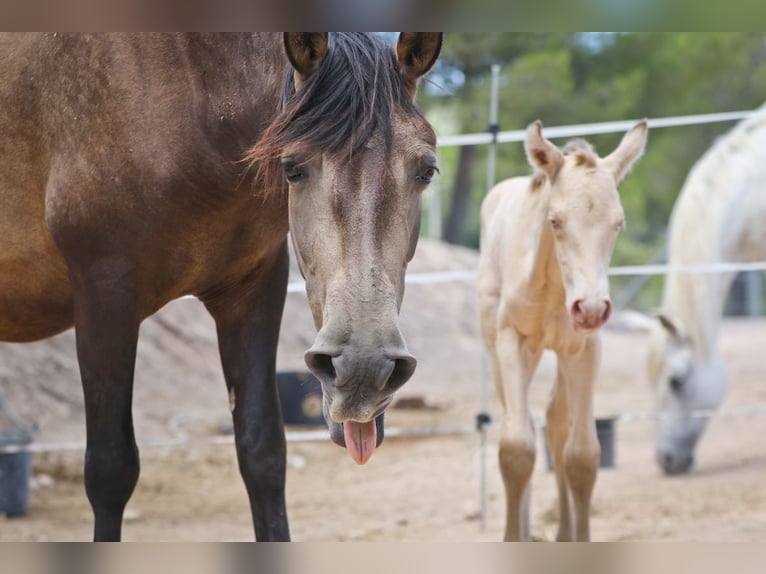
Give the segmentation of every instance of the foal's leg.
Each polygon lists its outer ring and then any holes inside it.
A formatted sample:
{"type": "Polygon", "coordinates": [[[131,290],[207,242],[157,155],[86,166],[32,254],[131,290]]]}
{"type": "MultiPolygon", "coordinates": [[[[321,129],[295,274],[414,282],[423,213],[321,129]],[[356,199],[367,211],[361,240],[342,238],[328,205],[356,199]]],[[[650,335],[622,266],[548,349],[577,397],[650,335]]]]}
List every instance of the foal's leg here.
{"type": "Polygon", "coordinates": [[[502,404],[505,403],[499,362],[497,356],[497,323],[499,300],[499,295],[495,289],[484,288],[479,291],[478,302],[481,334],[487,353],[490,374],[497,394],[502,404]]]}
{"type": "Polygon", "coordinates": [[[289,537],[285,498],[286,448],[282,416],[276,384],[276,352],[288,276],[288,258],[286,242],[280,249],[273,262],[255,277],[233,291],[207,299],[205,303],[216,322],[221,359],[231,403],[239,468],[249,496],[256,539],[260,541],[288,541],[289,537]]]}
{"type": "Polygon", "coordinates": [[[557,536],[558,541],[572,541],[572,524],[570,512],[570,497],[566,474],[564,470],[564,447],[569,434],[569,408],[567,392],[567,385],[564,374],[559,366],[556,382],[551,399],[546,412],[546,431],[548,444],[551,451],[558,490],[559,516],[559,526],[557,536]]]}
{"type": "Polygon", "coordinates": [[[527,390],[533,374],[541,355],[541,351],[532,351],[520,341],[515,330],[509,326],[498,330],[496,347],[498,364],[501,375],[504,404],[504,414],[499,449],[499,463],[505,487],[507,503],[505,541],[523,541],[530,540],[529,508],[529,484],[535,461],[535,432],[527,404],[527,390]]]}
{"type": "Polygon", "coordinates": [[[593,389],[600,360],[600,340],[597,333],[588,337],[580,351],[571,355],[559,354],[559,362],[566,375],[570,400],[570,416],[572,423],[570,435],[564,448],[564,469],[567,481],[571,490],[574,510],[574,540],[587,542],[590,538],[589,522],[591,499],[597,476],[600,453],[600,447],[596,432],[593,411],[593,389]]]}
{"type": "Polygon", "coordinates": [[[90,274],[73,275],[76,344],[85,402],[87,437],[84,474],[85,488],[95,516],[94,541],[120,541],[123,512],[136,484],[139,474],[139,456],[134,434],[131,410],[134,371],[139,322],[135,308],[135,294],[122,282],[122,278],[104,277],[104,273],[95,272],[90,274]]]}

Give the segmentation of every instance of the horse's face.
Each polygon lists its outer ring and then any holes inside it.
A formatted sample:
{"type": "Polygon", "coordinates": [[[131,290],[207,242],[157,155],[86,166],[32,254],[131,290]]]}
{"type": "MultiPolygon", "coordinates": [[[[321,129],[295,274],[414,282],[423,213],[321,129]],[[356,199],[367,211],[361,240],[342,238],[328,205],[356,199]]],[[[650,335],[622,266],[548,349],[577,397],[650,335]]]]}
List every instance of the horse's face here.
{"type": "Polygon", "coordinates": [[[690,470],[694,462],[694,451],[708,420],[699,412],[715,408],[722,402],[726,388],[726,371],[722,360],[716,355],[704,361],[699,359],[688,336],[680,323],[666,315],[659,315],[658,320],[651,330],[647,366],[649,380],[654,388],[659,419],[657,425],[655,446],[657,463],[666,474],[680,474],[690,470]]]}
{"type": "Polygon", "coordinates": [[[325,418],[330,424],[333,441],[346,445],[357,462],[365,462],[375,444],[382,440],[382,413],[392,400],[394,392],[410,378],[415,369],[416,360],[408,351],[399,329],[397,318],[403,295],[405,269],[415,250],[419,229],[422,193],[435,172],[436,160],[433,143],[422,139],[419,134],[429,131],[408,122],[401,122],[395,130],[393,156],[386,158],[375,136],[357,156],[346,162],[324,154],[308,162],[298,170],[293,165],[295,158],[285,157],[286,172],[293,181],[290,187],[290,218],[293,241],[300,268],[305,278],[308,297],[318,333],[313,345],[305,354],[307,364],[323,384],[325,418]]]}
{"type": "Polygon", "coordinates": [[[565,293],[566,306],[575,330],[586,332],[597,329],[607,321],[611,312],[607,271],[617,236],[624,223],[624,215],[617,190],[617,185],[630,167],[642,153],[646,139],[646,122],[641,122],[627,133],[616,150],[606,158],[599,158],[585,141],[574,141],[561,151],[542,136],[540,123],[536,122],[528,129],[526,143],[527,154],[533,166],[545,173],[550,186],[547,223],[552,232],[555,253],[560,267],[565,293]]]}
{"type": "MultiPolygon", "coordinates": [[[[288,146],[282,156],[282,168],[289,187],[290,229],[299,266],[305,279],[309,303],[318,332],[313,345],[305,354],[306,364],[322,383],[324,412],[334,442],[347,448],[356,463],[365,463],[383,438],[383,412],[393,400],[393,395],[413,374],[417,360],[409,353],[398,326],[398,313],[403,297],[405,268],[414,254],[419,232],[422,194],[437,171],[434,132],[412,105],[416,77],[426,72],[436,58],[442,37],[419,38],[401,37],[397,49],[399,82],[405,87],[403,104],[391,99],[389,112],[351,155],[345,150],[303,149],[296,153],[288,146]]],[[[298,97],[306,76],[297,71],[298,97]]],[[[344,122],[350,118],[328,117],[326,122],[344,122]]],[[[293,54],[291,58],[295,66],[302,56],[293,54]]]]}

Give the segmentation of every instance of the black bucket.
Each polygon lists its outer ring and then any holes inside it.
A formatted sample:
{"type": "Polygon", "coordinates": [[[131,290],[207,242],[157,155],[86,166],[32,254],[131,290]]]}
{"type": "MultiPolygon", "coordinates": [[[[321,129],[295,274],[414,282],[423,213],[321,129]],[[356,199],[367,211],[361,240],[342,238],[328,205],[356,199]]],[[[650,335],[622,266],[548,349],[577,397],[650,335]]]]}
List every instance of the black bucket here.
{"type": "Polygon", "coordinates": [[[27,513],[29,496],[29,484],[32,472],[32,453],[27,446],[32,442],[37,429],[37,424],[30,425],[23,422],[11,408],[0,388],[0,413],[3,419],[10,422],[12,430],[0,430],[0,514],[10,517],[23,515],[27,513]]]}
{"type": "Polygon", "coordinates": [[[322,410],[322,394],[320,381],[307,371],[278,371],[277,376],[277,383],[283,415],[284,423],[288,425],[324,425],[325,421],[322,410]]]}
{"type": "Polygon", "coordinates": [[[28,511],[29,491],[29,486],[32,470],[32,452],[28,450],[21,450],[13,452],[0,452],[0,514],[10,517],[25,515],[28,511]]]}
{"type": "Polygon", "coordinates": [[[599,466],[602,468],[611,468],[615,466],[616,456],[616,418],[604,418],[596,420],[596,427],[598,439],[601,447],[600,461],[599,466]]]}
{"type": "MultiPolygon", "coordinates": [[[[601,450],[599,464],[599,468],[614,468],[616,459],[616,427],[617,417],[596,419],[596,431],[601,450]]],[[[547,441],[545,433],[545,428],[542,428],[545,447],[547,469],[550,471],[554,470],[552,456],[547,441]]]]}

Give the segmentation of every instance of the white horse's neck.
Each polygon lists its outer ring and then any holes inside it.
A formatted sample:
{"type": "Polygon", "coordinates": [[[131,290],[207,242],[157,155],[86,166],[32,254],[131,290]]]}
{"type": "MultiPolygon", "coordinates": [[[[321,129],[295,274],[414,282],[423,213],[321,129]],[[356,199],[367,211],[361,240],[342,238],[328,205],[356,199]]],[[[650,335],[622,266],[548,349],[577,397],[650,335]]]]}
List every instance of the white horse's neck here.
{"type": "MultiPolygon", "coordinates": [[[[762,193],[766,180],[766,109],[740,125],[718,141],[696,164],[689,175],[671,216],[668,246],[668,263],[672,265],[710,264],[724,261],[753,260],[766,255],[766,234],[760,221],[766,212],[766,194],[762,193]]],[[[663,297],[663,309],[681,322],[691,338],[695,351],[701,359],[709,358],[715,351],[717,337],[726,297],[734,277],[734,273],[671,273],[667,277],[663,297]]]]}
{"type": "MultiPolygon", "coordinates": [[[[707,358],[715,347],[725,296],[732,279],[731,273],[725,277],[717,273],[670,273],[667,277],[663,297],[662,308],[681,323],[690,337],[696,353],[702,358],[707,358]]],[[[683,196],[674,211],[668,246],[668,264],[673,265],[691,265],[716,263],[722,261],[720,234],[721,221],[726,201],[722,194],[694,193],[683,196]]]]}

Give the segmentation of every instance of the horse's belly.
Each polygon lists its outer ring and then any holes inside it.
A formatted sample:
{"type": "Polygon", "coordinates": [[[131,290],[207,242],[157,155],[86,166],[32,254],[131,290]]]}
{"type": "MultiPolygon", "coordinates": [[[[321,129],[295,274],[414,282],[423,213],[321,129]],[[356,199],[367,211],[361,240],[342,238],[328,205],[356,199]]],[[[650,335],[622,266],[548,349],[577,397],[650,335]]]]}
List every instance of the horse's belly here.
{"type": "Polygon", "coordinates": [[[0,252],[0,341],[25,342],[42,339],[56,334],[70,327],[73,322],[73,313],[72,292],[63,260],[42,256],[38,258],[16,258],[4,257],[0,252]]]}

